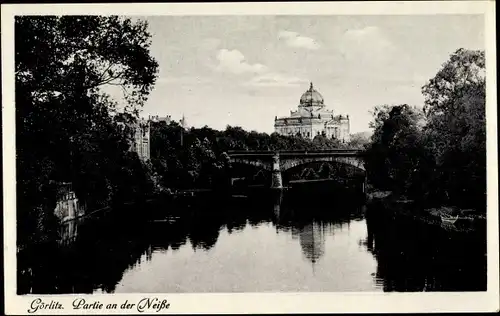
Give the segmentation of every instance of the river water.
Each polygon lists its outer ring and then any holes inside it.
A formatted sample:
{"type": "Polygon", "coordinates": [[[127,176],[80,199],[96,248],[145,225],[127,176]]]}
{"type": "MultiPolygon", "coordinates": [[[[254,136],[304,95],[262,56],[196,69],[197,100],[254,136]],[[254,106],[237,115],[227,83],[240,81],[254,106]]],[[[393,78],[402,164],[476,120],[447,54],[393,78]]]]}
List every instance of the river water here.
{"type": "Polygon", "coordinates": [[[484,242],[479,238],[454,235],[436,228],[423,227],[416,223],[379,216],[380,210],[371,209],[349,194],[332,195],[320,201],[309,197],[267,194],[256,197],[237,196],[229,199],[195,199],[174,205],[166,204],[146,205],[122,212],[122,214],[147,213],[149,209],[156,209],[155,218],[168,221],[127,220],[130,216],[105,215],[89,223],[73,223],[70,232],[78,237],[68,246],[40,250],[18,256],[19,264],[18,293],[155,293],[212,292],[272,292],[329,291],[333,292],[366,291],[486,291],[486,260],[484,242]]]}

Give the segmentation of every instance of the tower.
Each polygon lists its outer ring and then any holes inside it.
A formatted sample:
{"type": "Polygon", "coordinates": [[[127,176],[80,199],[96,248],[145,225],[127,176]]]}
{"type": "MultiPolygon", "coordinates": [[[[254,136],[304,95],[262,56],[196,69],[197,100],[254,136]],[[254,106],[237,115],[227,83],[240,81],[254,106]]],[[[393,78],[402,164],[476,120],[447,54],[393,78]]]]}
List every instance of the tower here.
{"type": "Polygon", "coordinates": [[[184,131],[186,124],[186,122],[184,114],[183,114],[181,119],[180,122],[181,127],[180,136],[180,142],[182,148],[183,146],[183,137],[184,131]]]}

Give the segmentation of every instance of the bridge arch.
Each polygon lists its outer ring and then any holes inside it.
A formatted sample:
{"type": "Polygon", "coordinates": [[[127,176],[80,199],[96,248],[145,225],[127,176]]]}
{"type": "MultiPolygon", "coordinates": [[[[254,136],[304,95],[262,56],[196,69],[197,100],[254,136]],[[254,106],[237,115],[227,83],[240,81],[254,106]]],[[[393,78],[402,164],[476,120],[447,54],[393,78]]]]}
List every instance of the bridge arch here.
{"type": "Polygon", "coordinates": [[[282,172],[298,166],[316,162],[333,162],[350,165],[360,170],[365,171],[364,161],[362,159],[355,157],[346,157],[328,156],[323,157],[310,157],[287,159],[282,159],[280,163],[280,171],[282,172]]]}
{"type": "Polygon", "coordinates": [[[358,170],[364,171],[365,181],[363,185],[363,192],[365,192],[366,184],[366,170],[364,164],[364,160],[360,151],[356,150],[328,150],[324,151],[276,152],[267,151],[263,152],[231,152],[229,155],[229,160],[231,164],[237,164],[257,167],[263,170],[272,171],[271,187],[275,189],[282,189],[282,173],[292,168],[310,163],[325,162],[330,163],[332,162],[351,166],[358,170]]]}

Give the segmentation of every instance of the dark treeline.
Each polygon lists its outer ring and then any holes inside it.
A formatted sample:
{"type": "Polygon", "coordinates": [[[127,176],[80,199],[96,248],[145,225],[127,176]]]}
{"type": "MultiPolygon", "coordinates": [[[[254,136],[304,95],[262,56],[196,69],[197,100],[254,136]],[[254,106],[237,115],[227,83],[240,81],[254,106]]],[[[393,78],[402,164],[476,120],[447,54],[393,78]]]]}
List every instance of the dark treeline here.
{"type": "Polygon", "coordinates": [[[475,209],[484,212],[486,208],[486,131],[485,108],[485,59],[484,52],[458,49],[443,65],[434,78],[430,79],[422,89],[425,100],[424,106],[420,108],[407,105],[381,106],[375,108],[373,121],[371,125],[374,130],[371,143],[367,148],[366,166],[369,180],[376,188],[392,191],[398,195],[407,197],[431,206],[440,206],[444,205],[475,209]]]}
{"type": "Polygon", "coordinates": [[[284,150],[297,149],[310,150],[344,148],[355,148],[362,142],[356,138],[354,143],[343,143],[336,139],[330,139],[318,134],[313,140],[295,136],[283,136],[276,133],[271,134],[246,131],[240,127],[229,126],[223,131],[214,130],[208,127],[185,129],[177,122],[173,121],[168,124],[161,122],[152,123],[151,130],[151,162],[163,187],[170,188],[192,188],[197,187],[208,188],[215,187],[225,184],[229,176],[229,157],[225,153],[230,150],[284,150]]]}

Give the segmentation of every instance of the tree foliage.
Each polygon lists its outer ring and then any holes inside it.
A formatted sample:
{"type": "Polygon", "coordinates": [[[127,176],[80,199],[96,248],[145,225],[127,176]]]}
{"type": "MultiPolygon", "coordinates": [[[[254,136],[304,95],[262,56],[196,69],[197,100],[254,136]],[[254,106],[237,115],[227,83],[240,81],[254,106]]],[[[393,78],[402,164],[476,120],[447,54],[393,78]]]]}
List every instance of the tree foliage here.
{"type": "Polygon", "coordinates": [[[434,77],[421,89],[426,100],[422,111],[404,105],[375,107],[371,126],[374,130],[367,157],[368,174],[372,182],[377,186],[394,190],[421,200],[436,203],[455,204],[485,210],[486,178],[485,68],[484,52],[459,49],[451,55],[434,77]]]}
{"type": "Polygon", "coordinates": [[[18,199],[18,224],[24,226],[22,236],[34,236],[37,230],[34,224],[41,215],[33,214],[34,210],[50,215],[55,204],[54,183],[71,181],[78,197],[90,207],[105,205],[116,200],[118,196],[124,197],[140,190],[138,185],[145,184],[144,173],[136,155],[128,152],[129,140],[120,128],[113,116],[117,111],[117,103],[102,89],[107,85],[120,86],[127,101],[124,111],[136,115],[154,84],[157,74],[157,63],[149,54],[150,37],[146,23],[116,16],[17,16],[15,22],[16,128],[18,199]],[[132,187],[126,187],[132,183],[137,183],[132,187]]]}
{"type": "Polygon", "coordinates": [[[387,189],[403,190],[404,193],[408,186],[419,171],[420,167],[420,159],[422,156],[422,142],[419,124],[422,114],[418,108],[410,106],[406,105],[388,106],[376,107],[374,112],[375,116],[372,126],[374,127],[374,132],[372,136],[372,143],[367,152],[367,156],[366,167],[370,181],[377,186],[387,189]]]}
{"type": "Polygon", "coordinates": [[[460,201],[465,204],[478,205],[485,207],[486,181],[486,128],[485,105],[486,96],[485,83],[485,59],[484,52],[459,49],[454,53],[437,74],[423,89],[426,113],[428,123],[424,130],[430,153],[435,157],[438,170],[436,177],[442,184],[444,194],[447,198],[460,201]]]}

